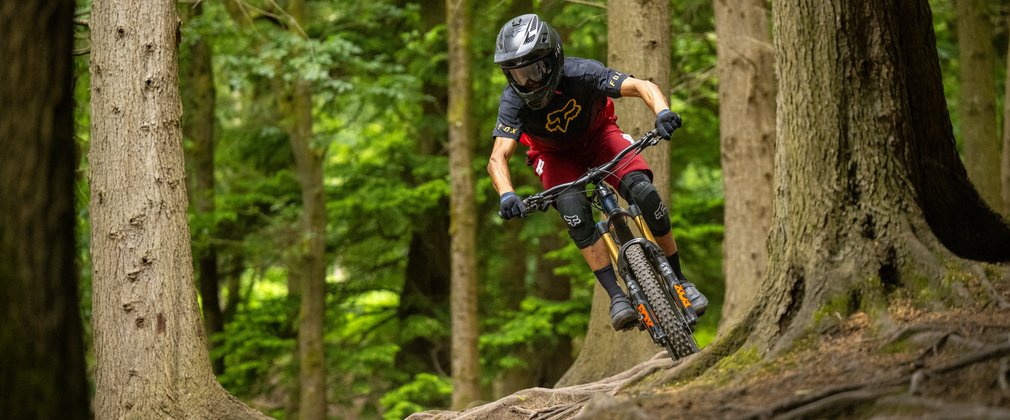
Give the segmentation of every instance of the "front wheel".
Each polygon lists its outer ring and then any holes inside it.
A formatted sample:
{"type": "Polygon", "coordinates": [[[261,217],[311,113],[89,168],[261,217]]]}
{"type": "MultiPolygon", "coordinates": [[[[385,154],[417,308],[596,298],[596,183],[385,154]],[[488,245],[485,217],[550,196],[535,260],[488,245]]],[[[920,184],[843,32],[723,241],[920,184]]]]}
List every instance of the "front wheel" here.
{"type": "Polygon", "coordinates": [[[699,348],[685,319],[671,306],[659,277],[650,263],[641,245],[636,244],[629,247],[627,251],[628,264],[639,284],[643,290],[663,331],[667,334],[667,341],[663,344],[674,361],[696,352],[699,348]]]}

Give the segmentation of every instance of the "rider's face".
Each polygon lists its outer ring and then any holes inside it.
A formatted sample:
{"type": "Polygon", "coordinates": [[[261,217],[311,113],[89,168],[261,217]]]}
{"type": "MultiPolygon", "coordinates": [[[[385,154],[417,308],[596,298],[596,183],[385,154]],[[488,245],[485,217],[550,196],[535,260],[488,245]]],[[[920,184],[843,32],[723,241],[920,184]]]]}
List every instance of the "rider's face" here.
{"type": "Polygon", "coordinates": [[[507,74],[512,80],[515,87],[524,93],[532,92],[545,85],[553,71],[548,60],[542,59],[525,66],[506,70],[507,74]]]}

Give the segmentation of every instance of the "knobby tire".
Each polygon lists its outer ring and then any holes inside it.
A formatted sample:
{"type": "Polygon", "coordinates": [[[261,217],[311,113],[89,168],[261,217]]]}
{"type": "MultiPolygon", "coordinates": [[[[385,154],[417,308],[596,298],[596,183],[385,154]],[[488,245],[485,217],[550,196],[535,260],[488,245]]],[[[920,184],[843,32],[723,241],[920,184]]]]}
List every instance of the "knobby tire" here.
{"type": "Polygon", "coordinates": [[[667,299],[658,276],[654,270],[641,246],[637,245],[628,247],[627,254],[630,267],[647,297],[659,323],[670,339],[670,342],[666,344],[666,349],[672,358],[676,360],[696,352],[698,348],[690,329],[682,316],[677,316],[667,299]]]}

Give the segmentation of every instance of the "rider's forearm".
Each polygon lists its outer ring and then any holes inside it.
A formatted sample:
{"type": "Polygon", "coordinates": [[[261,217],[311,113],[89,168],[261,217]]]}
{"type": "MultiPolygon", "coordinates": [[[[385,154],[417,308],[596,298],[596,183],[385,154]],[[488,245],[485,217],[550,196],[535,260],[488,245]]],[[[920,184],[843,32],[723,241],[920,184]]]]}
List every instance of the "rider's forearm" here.
{"type": "Polygon", "coordinates": [[[632,78],[628,78],[621,87],[621,92],[622,96],[635,96],[641,98],[646,105],[657,114],[663,110],[669,108],[668,103],[660,88],[654,83],[650,81],[632,78]]]}
{"type": "Polygon", "coordinates": [[[488,164],[487,169],[494,187],[497,191],[499,195],[509,192],[514,191],[514,189],[511,182],[510,173],[507,162],[507,157],[496,155],[492,155],[488,164]]]}
{"type": "Polygon", "coordinates": [[[669,108],[667,101],[660,88],[656,84],[649,81],[644,81],[646,82],[641,84],[643,85],[640,92],[642,99],[653,112],[657,114],[665,109],[669,108]]]}

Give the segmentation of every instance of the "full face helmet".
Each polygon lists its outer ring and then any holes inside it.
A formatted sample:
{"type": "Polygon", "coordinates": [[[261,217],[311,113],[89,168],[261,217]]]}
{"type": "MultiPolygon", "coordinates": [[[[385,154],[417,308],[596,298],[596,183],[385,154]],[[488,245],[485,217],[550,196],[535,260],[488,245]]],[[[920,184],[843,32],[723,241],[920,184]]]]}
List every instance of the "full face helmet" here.
{"type": "Polygon", "coordinates": [[[553,97],[563,72],[564,55],[560,37],[555,30],[535,14],[525,14],[512,19],[502,27],[497,37],[494,61],[501,68],[507,79],[510,86],[529,107],[535,110],[545,107],[553,97]]]}

